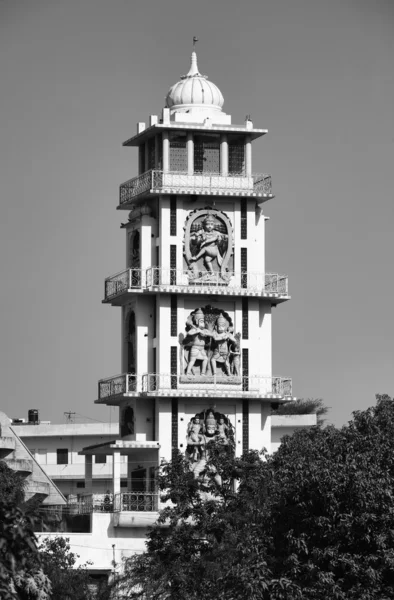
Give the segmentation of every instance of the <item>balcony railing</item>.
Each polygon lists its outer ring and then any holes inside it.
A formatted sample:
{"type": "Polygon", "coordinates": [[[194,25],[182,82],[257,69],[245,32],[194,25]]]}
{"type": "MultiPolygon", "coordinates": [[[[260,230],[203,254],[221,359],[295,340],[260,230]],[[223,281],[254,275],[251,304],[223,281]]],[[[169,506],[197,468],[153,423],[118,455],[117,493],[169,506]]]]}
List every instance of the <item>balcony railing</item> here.
{"type": "Polygon", "coordinates": [[[271,176],[267,174],[254,174],[249,176],[242,174],[233,174],[223,175],[219,173],[200,173],[188,174],[187,172],[154,170],[150,170],[127,181],[120,186],[120,205],[127,204],[131,202],[141,195],[148,193],[171,193],[216,194],[223,195],[230,194],[259,196],[263,197],[272,195],[272,183],[271,176]]]}
{"type": "Polygon", "coordinates": [[[89,514],[93,512],[106,512],[108,513],[124,511],[157,511],[159,504],[159,493],[151,491],[149,492],[141,491],[132,491],[115,494],[110,493],[100,494],[87,494],[76,496],[69,496],[67,500],[67,507],[63,507],[70,513],[79,514],[89,514]]]}
{"type": "Polygon", "coordinates": [[[126,393],[137,391],[137,376],[134,374],[130,374],[128,373],[119,375],[106,379],[100,380],[98,383],[98,395],[99,399],[103,399],[111,397],[116,396],[122,395],[126,393]]]}
{"type": "Polygon", "coordinates": [[[114,502],[114,512],[124,511],[139,512],[158,511],[159,503],[159,494],[156,492],[136,492],[133,491],[129,492],[124,492],[115,495],[114,502]]]}
{"type": "Polygon", "coordinates": [[[142,375],[131,374],[127,373],[108,379],[99,381],[99,402],[121,394],[147,395],[152,394],[187,396],[191,394],[195,396],[197,391],[201,396],[218,396],[272,398],[292,398],[292,379],[287,377],[254,375],[227,376],[221,375],[213,376],[209,375],[196,377],[187,375],[147,373],[142,375]],[[116,385],[112,384],[116,380],[116,385]]]}
{"type": "Polygon", "coordinates": [[[145,270],[141,269],[127,269],[105,279],[105,301],[110,300],[129,290],[146,290],[167,287],[176,287],[191,293],[197,289],[203,288],[209,293],[222,294],[224,290],[234,294],[275,295],[288,296],[288,276],[272,273],[250,272],[227,272],[225,280],[220,272],[208,273],[203,274],[188,270],[167,269],[159,267],[151,267],[145,270]]]}

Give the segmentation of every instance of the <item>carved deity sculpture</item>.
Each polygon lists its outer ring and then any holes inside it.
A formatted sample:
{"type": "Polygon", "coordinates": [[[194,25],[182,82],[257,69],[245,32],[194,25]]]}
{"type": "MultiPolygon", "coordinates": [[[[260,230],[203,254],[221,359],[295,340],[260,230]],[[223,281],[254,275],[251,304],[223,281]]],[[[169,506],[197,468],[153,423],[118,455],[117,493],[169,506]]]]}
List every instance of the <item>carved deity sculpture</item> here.
{"type": "Polygon", "coordinates": [[[219,231],[218,223],[211,213],[208,213],[204,220],[202,222],[202,227],[190,235],[191,246],[195,246],[197,253],[190,258],[190,263],[196,262],[201,258],[203,258],[205,266],[208,272],[213,273],[213,263],[216,259],[219,267],[223,264],[223,256],[227,249],[228,241],[228,236],[225,234],[219,231]]]}
{"type": "MultiPolygon", "coordinates": [[[[208,305],[192,312],[189,316],[186,323],[186,336],[180,336],[181,350],[181,370],[188,378],[199,377],[210,377],[229,378],[233,382],[233,376],[240,377],[240,334],[233,334],[234,329],[230,316],[223,310],[208,305]]],[[[210,379],[203,379],[204,382],[210,379]]]]}
{"type": "Polygon", "coordinates": [[[205,347],[207,339],[211,337],[210,333],[206,328],[204,314],[200,308],[195,314],[193,319],[194,323],[194,327],[189,330],[188,335],[191,339],[190,345],[189,360],[186,372],[187,375],[194,375],[194,365],[197,360],[202,362],[200,374],[205,376],[208,364],[208,356],[205,347]]]}
{"type": "Polygon", "coordinates": [[[185,229],[184,252],[189,278],[194,283],[216,280],[220,284],[228,283],[233,266],[232,249],[233,244],[232,229],[230,221],[224,213],[216,210],[207,208],[194,211],[188,217],[185,229]]]}
{"type": "Polygon", "coordinates": [[[234,448],[234,434],[233,427],[228,417],[223,414],[215,412],[213,408],[209,408],[208,410],[195,415],[188,424],[186,440],[187,444],[186,455],[191,462],[191,467],[197,476],[205,467],[209,452],[209,446],[214,443],[234,448]]]}
{"type": "Polygon", "coordinates": [[[229,342],[235,343],[236,341],[235,337],[229,332],[229,322],[220,314],[216,322],[216,330],[214,338],[214,349],[211,358],[211,364],[212,374],[216,376],[217,368],[217,363],[221,363],[223,365],[223,369],[226,375],[230,376],[230,355],[229,342]]]}

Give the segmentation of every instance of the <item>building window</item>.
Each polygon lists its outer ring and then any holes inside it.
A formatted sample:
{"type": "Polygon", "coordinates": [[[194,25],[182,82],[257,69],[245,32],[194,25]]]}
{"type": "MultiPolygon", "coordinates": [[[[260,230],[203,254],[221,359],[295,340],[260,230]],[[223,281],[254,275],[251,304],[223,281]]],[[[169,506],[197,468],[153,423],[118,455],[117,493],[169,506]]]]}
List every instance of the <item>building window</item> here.
{"type": "Polygon", "coordinates": [[[247,239],[247,202],[246,198],[241,198],[241,239],[247,239]]]}
{"type": "Polygon", "coordinates": [[[194,135],[194,171],[197,173],[201,172],[212,173],[220,173],[220,138],[219,134],[205,134],[203,135],[194,135]]]}
{"type": "Polygon", "coordinates": [[[170,299],[171,297],[171,336],[177,336],[177,329],[178,331],[177,322],[177,297],[175,294],[171,294],[170,299]]]}
{"type": "Polygon", "coordinates": [[[76,485],[77,488],[85,488],[85,482],[77,482],[76,485]]]}
{"type": "Polygon", "coordinates": [[[100,455],[95,455],[95,463],[98,464],[106,464],[106,462],[107,456],[104,454],[98,454],[100,455]]]}
{"type": "Polygon", "coordinates": [[[249,389],[249,349],[243,347],[242,352],[242,387],[243,391],[248,391],[249,389]]]}
{"type": "Polygon", "coordinates": [[[171,346],[170,352],[171,352],[170,356],[171,378],[171,389],[177,389],[177,365],[178,347],[176,346],[171,346]]]}
{"type": "Polygon", "coordinates": [[[242,298],[242,338],[244,339],[248,339],[249,321],[248,303],[248,299],[246,298],[242,298]]]}
{"type": "Polygon", "coordinates": [[[170,245],[170,285],[176,285],[176,267],[177,269],[176,252],[177,248],[176,245],[170,245]]]}
{"type": "Polygon", "coordinates": [[[126,488],[128,487],[128,483],[127,480],[121,480],[120,485],[121,488],[126,488]]]}
{"type": "Polygon", "coordinates": [[[243,288],[247,288],[248,279],[247,276],[247,248],[241,248],[241,287],[243,288]]]}
{"type": "Polygon", "coordinates": [[[244,165],[245,161],[244,159],[245,155],[244,148],[244,143],[240,143],[236,141],[230,141],[228,146],[229,174],[237,174],[241,175],[244,174],[244,165]]]}
{"type": "Polygon", "coordinates": [[[248,400],[244,399],[243,402],[243,412],[242,435],[242,443],[243,451],[244,453],[248,451],[249,447],[249,407],[248,400]]]}
{"type": "Polygon", "coordinates": [[[186,137],[186,133],[179,134],[171,132],[170,135],[170,171],[183,172],[187,172],[187,156],[186,137]]]}
{"type": "Polygon", "coordinates": [[[172,236],[176,236],[177,234],[177,223],[176,218],[177,220],[176,207],[176,196],[172,195],[171,197],[170,195],[170,235],[172,236]]]}
{"type": "Polygon", "coordinates": [[[63,464],[67,465],[68,463],[68,449],[57,449],[57,464],[63,464]]]}
{"type": "Polygon", "coordinates": [[[178,399],[173,397],[172,402],[172,427],[171,431],[172,439],[172,456],[174,459],[175,452],[178,448],[178,399]]]}

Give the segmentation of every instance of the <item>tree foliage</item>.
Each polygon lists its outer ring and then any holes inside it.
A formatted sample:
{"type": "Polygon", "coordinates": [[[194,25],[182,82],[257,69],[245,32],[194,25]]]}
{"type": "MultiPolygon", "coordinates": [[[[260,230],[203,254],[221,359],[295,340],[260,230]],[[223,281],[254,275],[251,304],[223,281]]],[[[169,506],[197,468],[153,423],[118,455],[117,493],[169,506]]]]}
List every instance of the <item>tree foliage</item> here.
{"type": "Polygon", "coordinates": [[[384,600],[393,597],[394,581],[394,404],[388,396],[377,396],[377,406],[354,414],[351,422],[340,429],[315,427],[302,430],[284,439],[278,451],[272,456],[250,452],[237,459],[218,448],[212,453],[203,480],[195,480],[181,454],[163,468],[161,486],[169,503],[150,532],[145,554],[126,560],[124,577],[118,585],[132,597],[150,600],[209,600],[213,598],[231,600],[327,600],[384,600]],[[218,485],[218,475],[222,477],[223,485],[218,485]],[[234,492],[234,478],[239,488],[234,492]]]}
{"type": "Polygon", "coordinates": [[[279,404],[272,410],[272,414],[280,416],[283,415],[295,415],[316,414],[317,416],[318,423],[323,423],[324,421],[323,416],[330,410],[324,404],[322,399],[309,398],[305,399],[300,398],[294,401],[279,404]]]}

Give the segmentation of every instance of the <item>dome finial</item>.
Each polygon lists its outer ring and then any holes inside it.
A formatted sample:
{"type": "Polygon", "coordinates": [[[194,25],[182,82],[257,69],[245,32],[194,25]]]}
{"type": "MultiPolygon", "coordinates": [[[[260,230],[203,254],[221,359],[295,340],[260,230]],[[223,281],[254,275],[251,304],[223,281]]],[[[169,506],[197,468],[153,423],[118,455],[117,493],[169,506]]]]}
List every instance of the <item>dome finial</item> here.
{"type": "Polygon", "coordinates": [[[197,55],[195,49],[196,44],[198,41],[198,39],[195,35],[193,38],[193,50],[191,58],[191,65],[189,70],[187,74],[184,76],[185,78],[190,77],[196,76],[201,76],[198,69],[197,59],[197,55]]]}

